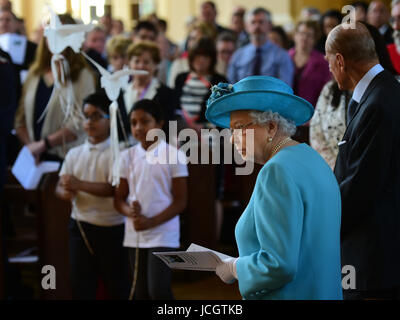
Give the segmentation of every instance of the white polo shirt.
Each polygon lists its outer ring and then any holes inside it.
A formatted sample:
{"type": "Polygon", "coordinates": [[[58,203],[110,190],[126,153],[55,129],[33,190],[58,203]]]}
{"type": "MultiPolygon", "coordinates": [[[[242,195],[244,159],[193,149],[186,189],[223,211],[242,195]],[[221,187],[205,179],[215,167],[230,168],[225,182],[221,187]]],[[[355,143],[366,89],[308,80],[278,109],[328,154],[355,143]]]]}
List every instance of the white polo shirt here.
{"type": "MultiPolygon", "coordinates": [[[[83,144],[70,150],[66,157],[59,175],[61,176],[67,174],[73,175],[79,179],[84,181],[102,183],[110,183],[112,179],[110,170],[111,158],[110,140],[109,139],[101,143],[94,145],[87,141],[83,144]]],[[[99,197],[83,192],[78,192],[72,203],[72,210],[71,217],[76,220],[83,221],[98,226],[113,226],[123,224],[126,218],[116,211],[113,204],[113,197],[99,197]]]]}
{"type": "MultiPolygon", "coordinates": [[[[150,218],[158,215],[163,211],[170,206],[173,200],[172,191],[172,178],[188,177],[188,170],[185,162],[186,158],[184,154],[162,140],[158,142],[156,147],[150,151],[144,150],[140,143],[133,147],[124,151],[121,155],[121,178],[127,179],[129,186],[129,195],[126,203],[131,203],[137,200],[141,205],[143,215],[150,218]],[[162,159],[168,154],[170,155],[170,159],[179,158],[175,163],[160,164],[158,159],[162,159]]],[[[180,221],[178,215],[163,224],[151,229],[139,232],[139,248],[145,248],[163,247],[174,248],[180,247],[180,221]]],[[[132,219],[127,218],[125,222],[125,229],[124,246],[129,247],[137,247],[137,233],[134,228],[132,219]]]]}

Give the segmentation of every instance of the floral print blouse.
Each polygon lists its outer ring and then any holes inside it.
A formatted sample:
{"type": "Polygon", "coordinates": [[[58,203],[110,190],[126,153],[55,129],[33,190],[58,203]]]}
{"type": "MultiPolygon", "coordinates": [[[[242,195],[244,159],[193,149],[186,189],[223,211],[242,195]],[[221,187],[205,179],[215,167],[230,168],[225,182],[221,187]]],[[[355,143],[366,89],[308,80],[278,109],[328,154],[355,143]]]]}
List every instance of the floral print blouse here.
{"type": "Polygon", "coordinates": [[[339,106],[336,108],[331,104],[332,99],[331,88],[334,84],[334,81],[330,81],[324,87],[319,98],[316,106],[314,115],[310,123],[310,144],[325,160],[333,170],[335,165],[339,150],[338,144],[342,139],[345,133],[346,127],[346,115],[347,105],[349,102],[345,94],[341,94],[339,106]]]}

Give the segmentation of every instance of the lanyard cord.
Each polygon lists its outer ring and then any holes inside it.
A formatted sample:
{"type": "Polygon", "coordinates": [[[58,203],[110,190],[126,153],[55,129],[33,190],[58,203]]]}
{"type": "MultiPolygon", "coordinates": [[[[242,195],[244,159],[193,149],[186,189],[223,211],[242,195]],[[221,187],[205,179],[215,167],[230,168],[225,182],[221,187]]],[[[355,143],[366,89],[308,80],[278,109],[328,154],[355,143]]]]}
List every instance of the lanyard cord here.
{"type": "MultiPolygon", "coordinates": [[[[130,301],[133,300],[134,295],[136,287],[138,273],[139,267],[139,233],[140,232],[136,231],[136,243],[135,256],[135,260],[133,278],[129,298],[130,301]]],[[[131,150],[128,151],[129,161],[129,171],[132,172],[132,179],[136,180],[135,177],[134,172],[132,169],[132,167],[131,150]]],[[[136,189],[136,185],[137,184],[133,183],[133,190],[136,201],[138,200],[136,189]]]]}
{"type": "MultiPolygon", "coordinates": [[[[85,232],[84,231],[83,227],[79,218],[78,210],[76,210],[76,222],[83,240],[88,250],[93,257],[94,255],[94,251],[91,245],[85,232]]],[[[63,141],[63,147],[64,157],[65,159],[66,149],[66,144],[64,131],[62,135],[63,141]]]]}

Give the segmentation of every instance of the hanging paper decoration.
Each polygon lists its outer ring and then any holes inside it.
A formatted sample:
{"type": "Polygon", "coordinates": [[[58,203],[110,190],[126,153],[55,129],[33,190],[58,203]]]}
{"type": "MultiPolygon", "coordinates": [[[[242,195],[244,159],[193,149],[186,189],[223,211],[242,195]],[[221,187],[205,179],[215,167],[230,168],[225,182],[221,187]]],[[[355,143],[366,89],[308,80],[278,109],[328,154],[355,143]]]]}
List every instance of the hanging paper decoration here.
{"type": "MultiPolygon", "coordinates": [[[[70,70],[68,62],[62,54],[65,49],[69,47],[76,53],[79,53],[85,39],[85,33],[91,31],[95,26],[91,24],[87,25],[81,24],[69,24],[63,25],[59,17],[50,6],[49,8],[51,16],[49,25],[44,28],[44,35],[47,39],[49,49],[53,55],[51,61],[51,65],[54,81],[54,89],[52,95],[58,92],[60,97],[60,104],[65,117],[64,122],[72,119],[76,127],[79,128],[80,121],[82,117],[80,106],[76,103],[72,82],[70,78],[70,70]]],[[[47,106],[41,117],[41,120],[48,111],[48,107],[47,106]]]]}
{"type": "Polygon", "coordinates": [[[49,25],[44,29],[44,34],[48,40],[49,50],[54,54],[60,54],[68,47],[74,50],[75,53],[79,53],[83,44],[85,40],[85,33],[91,31],[95,26],[91,24],[86,25],[84,24],[69,24],[63,25],[58,15],[49,7],[51,14],[51,19],[49,25]]]}
{"type": "Polygon", "coordinates": [[[136,75],[147,75],[148,71],[126,69],[115,72],[112,74],[97,63],[86,54],[83,51],[82,53],[99,71],[101,75],[101,87],[104,88],[108,97],[112,102],[110,106],[110,133],[112,153],[112,185],[115,186],[119,185],[120,177],[120,163],[119,159],[120,157],[119,142],[117,122],[117,117],[118,105],[117,101],[121,91],[121,89],[127,88],[130,77],[136,75]]]}

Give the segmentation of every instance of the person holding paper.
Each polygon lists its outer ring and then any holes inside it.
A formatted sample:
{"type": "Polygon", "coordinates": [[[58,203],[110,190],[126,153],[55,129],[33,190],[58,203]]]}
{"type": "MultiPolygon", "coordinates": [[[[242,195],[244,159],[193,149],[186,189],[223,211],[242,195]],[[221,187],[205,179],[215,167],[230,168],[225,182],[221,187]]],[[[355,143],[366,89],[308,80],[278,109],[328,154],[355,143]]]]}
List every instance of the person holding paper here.
{"type": "MultiPolygon", "coordinates": [[[[22,95],[15,120],[15,127],[19,140],[29,148],[32,154],[37,160],[62,160],[69,149],[81,144],[84,140],[81,119],[76,116],[72,117],[66,121],[63,109],[66,105],[60,105],[60,90],[53,94],[55,80],[51,68],[51,60],[52,56],[46,38],[43,38],[39,45],[37,56],[29,72],[22,91],[22,95]],[[43,113],[48,110],[43,118],[43,113]]],[[[63,53],[70,66],[70,75],[77,105],[81,105],[84,98],[95,91],[95,76],[90,70],[83,56],[74,53],[71,48],[66,48],[63,53]]],[[[74,24],[74,20],[68,14],[59,17],[63,23],[74,24]]],[[[66,80],[62,84],[62,90],[66,89],[66,80]]],[[[66,97],[62,97],[63,102],[66,97]]]]}
{"type": "Polygon", "coordinates": [[[116,188],[114,200],[115,207],[122,215],[126,216],[124,246],[129,248],[132,264],[132,269],[136,269],[137,279],[137,285],[133,287],[136,300],[170,300],[174,298],[171,288],[171,269],[152,253],[155,252],[168,252],[180,247],[180,220],[179,215],[185,210],[187,203],[187,180],[188,172],[185,155],[159,137],[156,141],[149,141],[145,138],[151,129],[162,129],[164,122],[163,108],[156,101],[144,99],[134,105],[130,114],[131,129],[133,137],[140,142],[135,146],[124,151],[121,156],[121,177],[119,186],[116,188]],[[139,251],[137,260],[136,255],[137,249],[139,251]],[[138,266],[134,267],[137,262],[138,266]]]}
{"type": "Polygon", "coordinates": [[[122,245],[124,233],[124,218],[114,209],[113,202],[114,189],[111,184],[112,179],[110,170],[112,158],[109,135],[110,131],[109,106],[110,102],[104,92],[98,92],[87,97],[84,102],[84,129],[89,137],[84,144],[70,150],[67,155],[60,172],[60,178],[55,192],[61,199],[72,202],[72,208],[71,219],[69,224],[71,279],[73,299],[95,300],[96,295],[99,276],[105,285],[108,295],[112,299],[127,300],[129,293],[129,273],[128,252],[122,245]]]}
{"type": "Polygon", "coordinates": [[[240,258],[228,258],[216,267],[216,272],[224,282],[231,283],[238,278],[240,292],[245,299],[342,299],[341,280],[340,247],[341,202],[339,187],[331,169],[317,152],[305,144],[300,144],[290,138],[296,133],[296,127],[308,122],[313,115],[314,109],[309,102],[294,95],[292,90],[287,84],[275,78],[262,76],[247,77],[233,86],[222,83],[215,87],[209,100],[206,115],[207,119],[219,127],[232,129],[231,141],[244,159],[264,165],[258,176],[250,202],[236,225],[235,234],[240,258]]]}

